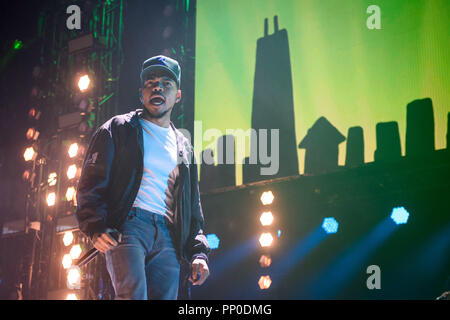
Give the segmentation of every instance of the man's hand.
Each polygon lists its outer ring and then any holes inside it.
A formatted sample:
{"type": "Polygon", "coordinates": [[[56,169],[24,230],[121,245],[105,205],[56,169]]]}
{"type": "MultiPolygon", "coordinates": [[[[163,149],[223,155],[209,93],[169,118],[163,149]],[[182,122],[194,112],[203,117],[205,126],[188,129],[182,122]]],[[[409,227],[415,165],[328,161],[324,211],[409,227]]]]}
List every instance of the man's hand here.
{"type": "Polygon", "coordinates": [[[192,273],[189,279],[193,284],[194,285],[202,285],[203,283],[209,275],[209,269],[207,264],[205,260],[203,259],[195,259],[192,263],[192,273]],[[197,280],[197,273],[200,273],[200,276],[197,280]]]}
{"type": "Polygon", "coordinates": [[[117,241],[112,238],[108,233],[98,233],[94,235],[92,239],[93,244],[96,249],[103,253],[105,253],[114,247],[118,245],[117,241]]]}

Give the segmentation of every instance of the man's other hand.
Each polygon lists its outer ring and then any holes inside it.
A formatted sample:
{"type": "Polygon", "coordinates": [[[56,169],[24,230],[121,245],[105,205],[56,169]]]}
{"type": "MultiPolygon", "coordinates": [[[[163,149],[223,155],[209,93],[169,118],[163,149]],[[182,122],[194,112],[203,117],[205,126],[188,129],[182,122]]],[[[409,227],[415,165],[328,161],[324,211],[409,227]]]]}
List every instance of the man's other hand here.
{"type": "Polygon", "coordinates": [[[98,233],[94,235],[92,239],[93,244],[96,249],[103,253],[105,253],[114,247],[118,245],[117,241],[112,238],[108,233],[98,233]]]}
{"type": "Polygon", "coordinates": [[[206,279],[209,275],[209,269],[207,264],[205,260],[203,259],[195,259],[192,263],[192,273],[189,279],[193,284],[194,285],[202,285],[206,279]],[[198,277],[197,273],[198,274],[199,272],[200,276],[198,277]]]}

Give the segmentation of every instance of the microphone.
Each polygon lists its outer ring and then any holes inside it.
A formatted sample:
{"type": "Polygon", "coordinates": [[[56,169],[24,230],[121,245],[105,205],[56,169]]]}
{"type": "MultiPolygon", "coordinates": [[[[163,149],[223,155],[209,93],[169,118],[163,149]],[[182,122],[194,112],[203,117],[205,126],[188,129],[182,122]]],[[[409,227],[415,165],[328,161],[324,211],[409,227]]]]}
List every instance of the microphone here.
{"type": "MultiPolygon", "coordinates": [[[[82,257],[78,259],[76,266],[80,268],[84,266],[94,259],[98,254],[99,250],[94,247],[86,252],[82,257]]],[[[122,234],[115,229],[107,229],[105,233],[106,233],[119,243],[121,242],[122,234]]]]}
{"type": "Polygon", "coordinates": [[[450,300],[450,291],[446,291],[448,292],[445,292],[440,296],[435,299],[437,300],[450,300]]]}

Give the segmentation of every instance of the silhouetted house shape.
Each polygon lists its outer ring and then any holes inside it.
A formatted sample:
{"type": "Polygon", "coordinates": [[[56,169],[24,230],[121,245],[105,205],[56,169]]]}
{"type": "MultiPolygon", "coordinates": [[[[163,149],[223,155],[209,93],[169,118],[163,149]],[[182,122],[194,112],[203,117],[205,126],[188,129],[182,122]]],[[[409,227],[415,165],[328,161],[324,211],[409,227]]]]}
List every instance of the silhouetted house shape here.
{"type": "Polygon", "coordinates": [[[236,186],[235,156],[235,141],[233,135],[224,135],[217,140],[217,147],[218,163],[216,167],[216,174],[217,182],[216,186],[219,187],[236,186]]]}
{"type": "MultiPolygon", "coordinates": [[[[254,82],[254,88],[252,108],[252,118],[251,127],[257,131],[258,135],[257,139],[260,138],[259,129],[267,129],[267,155],[271,157],[270,129],[279,129],[279,168],[278,173],[271,175],[261,175],[258,169],[258,180],[263,180],[292,175],[298,175],[298,161],[297,157],[292,82],[288,35],[286,29],[279,30],[278,25],[278,17],[274,16],[274,34],[268,35],[268,19],[265,19],[264,30],[264,37],[257,39],[256,60],[254,82]]],[[[259,142],[253,136],[251,139],[251,148],[257,146],[259,142]]],[[[270,167],[270,165],[262,164],[258,155],[258,163],[255,167],[270,167]]],[[[277,152],[276,147],[273,152],[277,152]]]]}
{"type": "Polygon", "coordinates": [[[217,171],[213,161],[208,161],[213,158],[213,153],[212,149],[206,149],[201,152],[201,160],[200,177],[199,186],[200,192],[206,192],[211,190],[215,188],[218,184],[218,180],[217,171]]]}
{"type": "Polygon", "coordinates": [[[405,155],[409,156],[412,155],[420,155],[434,151],[435,146],[434,125],[434,118],[432,101],[429,97],[424,99],[414,100],[407,105],[406,141],[405,142],[405,155]]]}
{"type": "Polygon", "coordinates": [[[376,140],[377,148],[374,154],[374,161],[387,161],[396,160],[401,157],[401,147],[400,142],[399,131],[397,122],[386,122],[384,123],[377,123],[376,128],[376,140]]]}
{"type": "Polygon", "coordinates": [[[325,117],[320,117],[308,131],[307,134],[300,143],[298,147],[301,148],[306,149],[305,160],[305,167],[304,174],[318,174],[338,170],[338,145],[346,139],[325,117]]]}
{"type": "Polygon", "coordinates": [[[349,168],[356,167],[364,164],[364,143],[363,130],[361,126],[356,126],[348,129],[346,151],[346,159],[345,166],[349,168]]]}

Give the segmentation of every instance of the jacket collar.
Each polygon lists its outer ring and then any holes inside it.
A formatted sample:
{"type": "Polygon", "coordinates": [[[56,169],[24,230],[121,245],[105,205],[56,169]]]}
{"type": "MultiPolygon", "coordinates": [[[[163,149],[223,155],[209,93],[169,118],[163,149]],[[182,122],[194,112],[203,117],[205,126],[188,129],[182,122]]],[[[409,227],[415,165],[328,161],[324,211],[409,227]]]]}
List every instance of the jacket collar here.
{"type": "MultiPolygon", "coordinates": [[[[175,126],[171,120],[170,125],[174,131],[176,136],[177,150],[177,158],[178,164],[184,163],[185,165],[189,164],[189,159],[191,159],[190,152],[193,152],[192,147],[188,140],[175,126]]],[[[142,136],[142,127],[139,120],[143,115],[143,109],[137,109],[127,114],[127,120],[133,128],[139,129],[139,133],[140,137],[138,141],[142,151],[143,149],[143,144],[141,136],[142,136]]]]}

